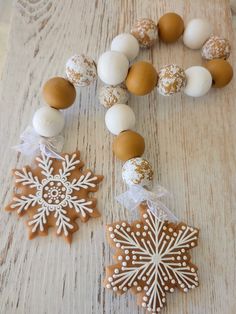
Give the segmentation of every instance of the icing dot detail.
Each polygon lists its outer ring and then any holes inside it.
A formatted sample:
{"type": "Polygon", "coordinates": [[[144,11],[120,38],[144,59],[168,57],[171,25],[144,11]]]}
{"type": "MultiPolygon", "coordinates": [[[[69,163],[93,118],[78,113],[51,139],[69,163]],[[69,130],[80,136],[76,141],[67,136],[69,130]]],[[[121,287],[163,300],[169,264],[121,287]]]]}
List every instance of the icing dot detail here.
{"type": "Polygon", "coordinates": [[[125,227],[122,226],[117,237],[122,244],[121,248],[122,252],[123,260],[119,261],[117,266],[120,271],[117,275],[113,269],[113,273],[117,277],[113,277],[112,285],[118,287],[119,291],[125,292],[130,289],[135,288],[137,293],[143,292],[141,302],[142,305],[146,304],[145,309],[152,313],[158,313],[165,305],[167,292],[173,293],[176,287],[183,292],[186,292],[198,285],[196,270],[191,261],[189,252],[192,248],[191,243],[197,244],[194,239],[199,234],[195,230],[191,231],[190,228],[182,224],[175,224],[171,222],[158,220],[151,211],[147,210],[142,217],[143,219],[125,227]],[[126,228],[130,228],[129,234],[126,228]]]}

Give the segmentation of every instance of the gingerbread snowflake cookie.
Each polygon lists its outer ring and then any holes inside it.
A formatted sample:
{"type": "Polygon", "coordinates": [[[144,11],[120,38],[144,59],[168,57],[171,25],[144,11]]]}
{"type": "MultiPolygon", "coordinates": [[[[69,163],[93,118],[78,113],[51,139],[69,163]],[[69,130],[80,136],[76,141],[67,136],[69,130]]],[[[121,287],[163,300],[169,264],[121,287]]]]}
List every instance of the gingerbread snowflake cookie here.
{"type": "Polygon", "coordinates": [[[49,227],[55,227],[57,235],[63,235],[68,242],[71,242],[73,233],[79,229],[75,219],[80,218],[82,222],[86,222],[91,216],[95,218],[101,216],[96,208],[96,199],[89,197],[89,193],[97,191],[99,182],[104,178],[101,176],[95,175],[89,170],[81,170],[84,165],[80,160],[80,152],[75,153],[62,155],[63,159],[59,160],[50,158],[43,154],[35,159],[36,166],[31,168],[27,166],[20,170],[18,169],[13,170],[15,181],[15,194],[12,201],[6,208],[6,210],[13,211],[17,211],[18,215],[21,216],[28,214],[29,219],[27,223],[30,230],[29,237],[31,239],[39,235],[47,235],[49,227]]]}
{"type": "Polygon", "coordinates": [[[198,236],[198,229],[190,227],[183,223],[176,224],[166,221],[161,221],[150,211],[146,205],[141,204],[141,220],[137,221],[130,225],[126,222],[120,222],[107,226],[107,233],[110,245],[117,249],[114,257],[116,264],[107,267],[106,271],[105,286],[118,294],[123,294],[129,289],[137,295],[138,304],[145,308],[148,312],[159,313],[166,303],[166,292],[173,292],[176,287],[184,292],[186,292],[198,286],[197,267],[191,263],[189,250],[197,246],[198,236]]]}

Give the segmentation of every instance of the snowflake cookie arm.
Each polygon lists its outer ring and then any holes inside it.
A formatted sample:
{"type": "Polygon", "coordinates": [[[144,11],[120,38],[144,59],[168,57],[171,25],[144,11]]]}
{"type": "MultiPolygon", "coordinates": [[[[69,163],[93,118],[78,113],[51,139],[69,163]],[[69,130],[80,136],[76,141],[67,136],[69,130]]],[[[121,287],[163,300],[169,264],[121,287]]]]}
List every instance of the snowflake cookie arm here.
{"type": "Polygon", "coordinates": [[[17,211],[17,212],[19,216],[23,216],[27,211],[33,208],[37,205],[38,201],[38,197],[36,194],[37,189],[41,186],[41,184],[38,178],[33,172],[30,167],[27,166],[22,169],[16,169],[12,170],[13,175],[15,180],[15,191],[14,195],[10,204],[6,206],[5,210],[10,211],[17,211]]]}
{"type": "Polygon", "coordinates": [[[40,181],[38,177],[34,172],[29,166],[27,166],[21,169],[13,169],[12,172],[15,179],[15,188],[20,189],[24,191],[25,190],[33,189],[34,190],[41,186],[41,185],[40,181]]]}
{"type": "Polygon", "coordinates": [[[77,231],[79,228],[77,223],[76,222],[77,216],[74,212],[69,209],[62,209],[62,208],[55,212],[54,217],[56,219],[56,223],[55,223],[57,228],[56,231],[56,235],[59,236],[63,236],[66,241],[70,244],[72,241],[73,233],[77,231]]]}
{"type": "Polygon", "coordinates": [[[80,159],[80,152],[78,151],[71,154],[65,154],[61,156],[65,159],[60,163],[61,165],[61,166],[58,172],[59,172],[60,176],[65,179],[69,177],[72,174],[77,171],[81,171],[80,170],[84,165],[84,164],[80,159]]]}
{"type": "Polygon", "coordinates": [[[176,287],[184,292],[188,292],[189,290],[197,287],[199,283],[197,272],[197,267],[191,262],[191,258],[189,250],[197,246],[198,242],[199,230],[196,228],[191,227],[182,222],[176,225],[171,223],[165,226],[167,231],[169,231],[170,240],[167,245],[162,255],[164,259],[169,259],[172,255],[172,260],[170,264],[167,260],[166,263],[161,265],[163,270],[175,285],[176,287]]]}
{"type": "Polygon", "coordinates": [[[97,200],[94,198],[79,198],[76,196],[70,196],[67,201],[69,208],[74,209],[77,215],[81,220],[82,222],[86,222],[88,221],[90,217],[96,218],[101,216],[97,208],[96,209],[97,200]]]}
{"type": "Polygon", "coordinates": [[[77,217],[74,212],[60,207],[56,208],[53,212],[50,212],[47,207],[38,207],[37,210],[30,214],[30,218],[27,222],[29,229],[29,239],[33,239],[38,236],[47,236],[49,228],[54,227],[55,232],[57,236],[63,236],[65,240],[69,243],[71,243],[73,234],[75,232],[79,229],[78,225],[76,222],[77,217]]]}
{"type": "Polygon", "coordinates": [[[37,157],[36,157],[35,161],[37,166],[41,173],[44,177],[45,178],[49,179],[52,175],[54,170],[53,163],[53,159],[48,156],[47,156],[42,153],[41,154],[41,155],[37,157]]]}
{"type": "Polygon", "coordinates": [[[10,204],[6,206],[5,210],[10,211],[16,211],[19,216],[22,216],[26,214],[26,212],[36,207],[38,202],[38,198],[37,196],[32,194],[24,195],[14,194],[14,196],[11,203],[10,204]]]}
{"type": "Polygon", "coordinates": [[[104,282],[104,286],[108,289],[110,289],[114,291],[117,295],[121,295],[125,293],[126,291],[121,290],[123,289],[118,289],[117,286],[113,286],[114,277],[115,275],[119,275],[120,271],[120,263],[116,263],[118,264],[111,265],[106,267],[106,272],[104,282]]]}
{"type": "Polygon", "coordinates": [[[70,183],[70,188],[75,191],[85,190],[87,193],[92,192],[96,192],[98,189],[98,184],[103,180],[103,176],[93,174],[93,172],[89,170],[84,170],[81,174],[79,178],[74,178],[70,183]]]}
{"type": "Polygon", "coordinates": [[[42,206],[38,206],[34,211],[29,213],[29,218],[26,223],[29,229],[29,239],[33,239],[38,236],[44,236],[48,235],[48,230],[50,227],[50,225],[48,221],[49,216],[51,215],[47,207],[42,206]]]}
{"type": "Polygon", "coordinates": [[[183,247],[188,251],[198,245],[199,229],[189,226],[186,224],[182,222],[177,225],[176,231],[178,234],[178,236],[175,241],[175,245],[172,247],[172,251],[174,251],[174,249],[182,248],[183,247]]]}
{"type": "Polygon", "coordinates": [[[68,181],[68,187],[75,191],[86,190],[88,194],[88,192],[96,192],[98,189],[98,184],[102,181],[104,177],[101,175],[96,175],[90,170],[80,170],[84,167],[84,163],[80,160],[80,152],[78,151],[72,154],[64,154],[63,156],[64,160],[62,161],[60,166],[58,170],[60,176],[63,181],[68,181]]]}
{"type": "Polygon", "coordinates": [[[151,271],[151,263],[147,256],[150,248],[148,243],[144,243],[139,237],[141,233],[145,232],[144,225],[140,222],[135,222],[134,224],[130,225],[125,222],[121,222],[107,226],[107,231],[108,241],[112,247],[116,247],[116,251],[114,257],[114,259],[117,263],[114,268],[114,265],[107,267],[107,275],[104,282],[105,286],[109,289],[111,289],[118,294],[122,294],[130,289],[133,294],[140,293],[144,288],[145,284],[144,277],[145,279],[145,274],[151,271]]]}

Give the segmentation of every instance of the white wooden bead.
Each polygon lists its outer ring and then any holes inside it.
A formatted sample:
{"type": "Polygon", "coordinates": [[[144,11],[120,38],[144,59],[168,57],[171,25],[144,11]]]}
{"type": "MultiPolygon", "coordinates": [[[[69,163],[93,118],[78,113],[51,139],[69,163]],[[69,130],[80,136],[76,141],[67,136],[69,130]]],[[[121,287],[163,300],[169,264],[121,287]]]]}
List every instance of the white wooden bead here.
{"type": "Polygon", "coordinates": [[[212,85],[212,77],[209,71],[205,68],[201,66],[192,66],[185,71],[187,79],[187,82],[184,91],[185,94],[192,97],[199,97],[205,95],[210,89],[212,85]]]}
{"type": "Polygon", "coordinates": [[[52,137],[58,135],[62,130],[64,126],[64,117],[62,113],[60,111],[50,107],[46,106],[38,109],[34,114],[32,123],[35,130],[39,135],[46,137],[52,137]]]}
{"type": "Polygon", "coordinates": [[[200,49],[208,38],[209,38],[212,33],[212,27],[210,23],[206,20],[197,18],[198,19],[194,19],[190,20],[185,29],[183,36],[183,41],[185,45],[186,46],[191,49],[200,49]]]}
{"type": "Polygon", "coordinates": [[[115,51],[107,51],[101,55],[98,61],[97,68],[99,78],[105,83],[109,85],[117,85],[123,82],[125,79],[127,75],[129,67],[129,62],[127,58],[123,53],[115,51]]]}
{"type": "Polygon", "coordinates": [[[139,51],[139,44],[137,39],[132,35],[128,33],[122,33],[124,34],[120,34],[113,39],[111,45],[111,50],[113,51],[117,51],[122,53],[125,54],[129,61],[131,61],[135,59],[138,55],[139,51]]]}
{"type": "Polygon", "coordinates": [[[105,117],[105,122],[107,127],[110,132],[116,135],[117,135],[121,132],[133,128],[135,124],[135,116],[133,111],[128,105],[124,104],[116,104],[111,107],[111,108],[107,110],[105,117]]]}

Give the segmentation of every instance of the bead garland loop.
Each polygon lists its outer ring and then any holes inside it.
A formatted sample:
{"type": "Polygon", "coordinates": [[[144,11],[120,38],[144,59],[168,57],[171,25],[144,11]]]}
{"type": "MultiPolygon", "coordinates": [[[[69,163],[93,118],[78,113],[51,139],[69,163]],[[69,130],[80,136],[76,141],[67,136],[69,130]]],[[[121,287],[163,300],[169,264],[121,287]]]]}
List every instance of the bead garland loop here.
{"type": "Polygon", "coordinates": [[[140,184],[149,187],[152,180],[152,172],[150,163],[142,157],[145,149],[145,142],[143,137],[133,130],[135,123],[135,115],[132,109],[127,104],[129,97],[129,93],[139,96],[147,95],[156,88],[160,95],[169,96],[182,92],[191,97],[197,97],[204,96],[212,86],[217,88],[226,86],[231,80],[233,76],[233,69],[226,59],[230,57],[231,47],[228,40],[212,33],[212,27],[207,20],[198,18],[193,19],[185,26],[182,18],[173,11],[162,16],[157,23],[148,18],[138,19],[132,28],[130,33],[123,33],[116,36],[111,43],[111,49],[105,52],[98,58],[97,66],[93,59],[83,54],[71,56],[66,63],[66,78],[58,77],[52,78],[43,85],[43,95],[45,102],[50,106],[38,109],[33,118],[33,127],[40,136],[47,137],[53,137],[59,134],[64,126],[64,119],[60,110],[68,108],[74,103],[76,96],[76,87],[82,87],[90,85],[98,77],[107,85],[102,86],[98,94],[100,103],[108,109],[105,116],[105,123],[109,131],[116,136],[113,143],[113,151],[116,157],[125,162],[122,172],[122,176],[127,185],[140,184]],[[161,67],[158,72],[151,63],[143,60],[133,61],[138,56],[140,48],[151,48],[158,39],[169,44],[178,40],[183,35],[183,44],[190,49],[201,49],[201,55],[204,61],[204,65],[193,66],[185,69],[175,64],[169,64],[161,67]]]}

